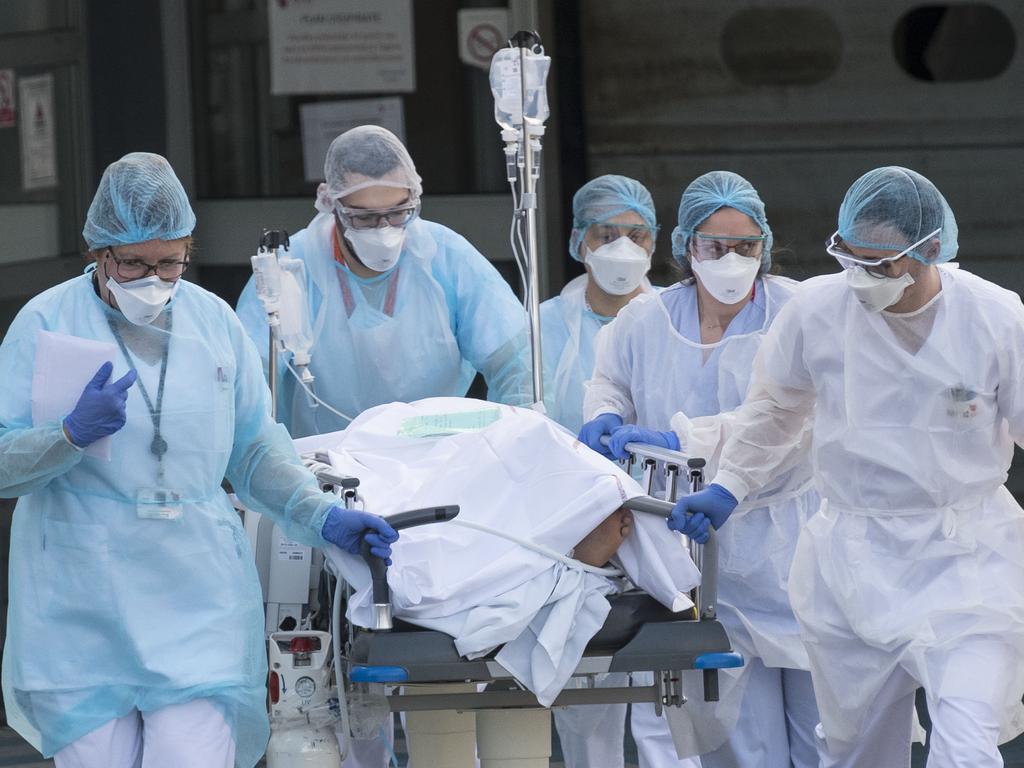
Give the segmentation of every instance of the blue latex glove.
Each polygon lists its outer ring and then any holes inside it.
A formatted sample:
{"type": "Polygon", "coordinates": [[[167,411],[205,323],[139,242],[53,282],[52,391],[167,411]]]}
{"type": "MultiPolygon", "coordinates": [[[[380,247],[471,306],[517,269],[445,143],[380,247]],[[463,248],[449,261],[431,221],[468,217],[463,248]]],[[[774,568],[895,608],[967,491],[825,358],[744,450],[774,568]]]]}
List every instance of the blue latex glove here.
{"type": "Polygon", "coordinates": [[[693,494],[682,497],[676,504],[667,522],[669,528],[687,536],[692,540],[702,544],[708,540],[711,526],[717,529],[724,524],[738,504],[737,499],[725,488],[717,484],[713,484],[705,489],[693,494]]]}
{"type": "Polygon", "coordinates": [[[102,438],[114,433],[123,427],[126,421],[126,404],[128,389],[136,382],[137,372],[133,369],[115,382],[108,383],[113,367],[112,362],[105,362],[84,389],[74,409],[62,422],[67,434],[74,445],[83,448],[102,438]]]}
{"type": "Polygon", "coordinates": [[[618,414],[606,413],[598,416],[582,425],[578,440],[594,450],[608,458],[613,458],[608,448],[600,443],[600,438],[605,435],[611,435],[615,428],[622,426],[623,420],[618,414]]]}
{"type": "Polygon", "coordinates": [[[613,430],[608,447],[612,455],[617,459],[625,459],[629,457],[624,447],[628,443],[633,442],[651,445],[678,451],[680,447],[678,436],[672,431],[657,431],[634,425],[624,425],[613,430]]]}
{"type": "Polygon", "coordinates": [[[333,507],[329,512],[321,531],[321,535],[325,540],[354,555],[361,555],[361,546],[364,539],[370,546],[370,550],[373,555],[386,561],[391,566],[391,550],[390,545],[398,540],[399,535],[384,518],[368,513],[333,507]]]}

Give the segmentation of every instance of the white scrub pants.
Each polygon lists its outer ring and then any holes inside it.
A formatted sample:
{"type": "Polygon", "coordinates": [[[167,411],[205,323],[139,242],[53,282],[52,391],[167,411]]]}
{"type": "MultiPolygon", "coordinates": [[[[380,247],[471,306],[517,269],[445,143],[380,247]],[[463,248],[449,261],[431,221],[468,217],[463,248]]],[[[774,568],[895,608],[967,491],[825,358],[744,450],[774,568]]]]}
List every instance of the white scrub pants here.
{"type": "Polygon", "coordinates": [[[110,721],[57,752],[54,756],[55,768],[182,768],[234,768],[235,744],[231,729],[218,709],[208,700],[200,699],[145,713],[136,710],[121,718],[110,721]]]}
{"type": "Polygon", "coordinates": [[[814,731],[818,718],[810,673],[798,670],[765,667],[758,658],[747,661],[749,678],[740,708],[738,723],[727,742],[716,750],[690,762],[677,757],[666,719],[654,716],[654,705],[634,705],[631,726],[638,749],[641,767],[660,768],[664,766],[702,766],[706,768],[747,768],[752,765],[761,768],[818,768],[819,758],[814,731]]]}
{"type": "MultiPolygon", "coordinates": [[[[573,706],[552,710],[566,768],[624,768],[624,741],[627,704],[623,703],[573,706]]],[[[597,682],[597,688],[609,688],[628,687],[630,677],[625,673],[609,673],[597,682]]],[[[582,682],[574,678],[570,686],[582,687],[582,682]]]]}
{"type": "MultiPolygon", "coordinates": [[[[1004,762],[997,747],[1000,730],[1000,713],[991,702],[1004,700],[1000,693],[1003,681],[1013,678],[1004,672],[1017,656],[1000,643],[982,638],[964,641],[960,647],[946,652],[930,666],[942,665],[947,671],[947,677],[957,679],[955,695],[925,693],[932,727],[929,739],[927,768],[1002,768],[1004,762]]],[[[914,703],[917,681],[901,667],[897,668],[884,684],[860,732],[857,744],[845,754],[836,755],[829,752],[819,725],[817,733],[823,768],[856,768],[869,765],[873,768],[909,768],[911,758],[911,743],[914,730],[914,703]]],[[[930,670],[933,680],[938,670],[934,668],[930,670]]]]}
{"type": "Polygon", "coordinates": [[[810,673],[806,671],[766,667],[758,657],[747,661],[749,680],[741,702],[738,722],[727,742],[713,752],[701,756],[702,768],[745,768],[752,765],[767,768],[819,768],[819,756],[815,738],[815,727],[819,719],[810,673]]]}

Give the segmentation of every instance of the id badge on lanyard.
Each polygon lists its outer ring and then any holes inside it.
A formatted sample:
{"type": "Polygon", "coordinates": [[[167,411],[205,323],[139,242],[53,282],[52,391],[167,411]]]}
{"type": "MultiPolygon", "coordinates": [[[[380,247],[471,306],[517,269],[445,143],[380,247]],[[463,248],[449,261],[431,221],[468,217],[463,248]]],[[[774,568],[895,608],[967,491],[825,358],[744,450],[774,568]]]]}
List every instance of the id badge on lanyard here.
{"type": "Polygon", "coordinates": [[[183,506],[181,492],[164,488],[141,488],[136,495],[136,510],[138,519],[165,520],[177,520],[182,516],[183,506]]]}

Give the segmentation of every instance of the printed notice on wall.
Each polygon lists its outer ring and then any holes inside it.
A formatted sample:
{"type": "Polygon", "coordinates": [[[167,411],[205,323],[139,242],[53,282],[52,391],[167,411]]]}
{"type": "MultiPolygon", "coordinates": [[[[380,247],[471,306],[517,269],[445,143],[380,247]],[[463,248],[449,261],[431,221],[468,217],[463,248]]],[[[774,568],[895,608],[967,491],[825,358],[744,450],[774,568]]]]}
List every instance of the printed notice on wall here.
{"type": "Polygon", "coordinates": [[[386,128],[397,135],[404,142],[404,123],[401,97],[387,97],[379,99],[359,99],[340,101],[307,103],[300,106],[300,117],[305,179],[309,182],[324,181],[324,162],[330,143],[339,135],[352,128],[362,125],[376,125],[386,128]]]}
{"type": "Polygon", "coordinates": [[[268,3],[271,71],[271,89],[273,94],[352,93],[395,93],[415,91],[412,0],[274,0],[268,3]]]}
{"type": "Polygon", "coordinates": [[[57,166],[54,115],[54,80],[51,74],[21,78],[18,82],[18,98],[21,115],[20,128],[22,166],[22,185],[25,190],[49,188],[57,185],[57,166]]]}

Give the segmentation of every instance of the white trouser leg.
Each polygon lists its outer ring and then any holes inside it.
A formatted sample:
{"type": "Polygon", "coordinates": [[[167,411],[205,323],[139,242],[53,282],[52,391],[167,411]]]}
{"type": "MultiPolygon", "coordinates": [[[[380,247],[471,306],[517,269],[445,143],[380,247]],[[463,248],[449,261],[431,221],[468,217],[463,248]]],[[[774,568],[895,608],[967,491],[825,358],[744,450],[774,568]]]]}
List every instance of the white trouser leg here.
{"type": "Polygon", "coordinates": [[[998,715],[990,704],[961,698],[951,698],[929,703],[929,712],[932,721],[927,768],[1003,768],[1004,762],[997,746],[1000,727],[998,715]]]}
{"type": "MultiPolygon", "coordinates": [[[[384,734],[373,738],[365,739],[352,739],[348,741],[349,751],[345,759],[341,764],[341,768],[386,768],[390,758],[390,751],[387,744],[394,744],[394,718],[389,716],[383,726],[384,734]]],[[[344,741],[339,737],[339,750],[343,747],[344,741]]]]}
{"type": "MultiPolygon", "coordinates": [[[[816,730],[816,739],[821,757],[821,768],[909,768],[910,764],[914,716],[914,685],[903,668],[897,668],[886,681],[872,705],[860,732],[858,740],[846,753],[837,755],[829,752],[820,725],[816,730]]],[[[842,663],[842,658],[836,658],[835,663],[842,663]]]]}
{"type": "Polygon", "coordinates": [[[235,761],[235,742],[232,730],[217,707],[207,699],[199,699],[143,713],[143,753],[142,768],[179,768],[186,765],[190,768],[233,768],[235,761]]]}
{"type": "Polygon", "coordinates": [[[813,731],[820,719],[813,689],[812,680],[810,672],[785,668],[782,672],[782,680],[790,758],[794,768],[818,768],[820,760],[813,731]]]}
{"type": "MultiPolygon", "coordinates": [[[[631,709],[630,727],[637,748],[640,768],[700,768],[701,763],[699,758],[678,759],[667,721],[664,717],[657,717],[653,704],[632,704],[631,709]]],[[[653,673],[634,673],[632,677],[635,685],[653,685],[653,673]]]]}
{"type": "Polygon", "coordinates": [[[54,756],[55,768],[137,768],[141,767],[142,751],[142,728],[138,711],[134,710],[129,714],[116,720],[112,720],[60,750],[54,756]]]}
{"type": "Polygon", "coordinates": [[[1013,684],[1014,676],[1005,672],[1020,663],[1018,654],[1001,640],[984,637],[964,638],[953,651],[934,651],[927,660],[929,680],[938,690],[926,690],[929,713],[933,722],[929,745],[928,768],[1000,768],[1004,763],[998,749],[1001,709],[1010,697],[1007,688],[1013,684]]]}
{"type": "MultiPolygon", "coordinates": [[[[624,735],[627,704],[604,704],[574,706],[553,710],[555,726],[557,730],[566,768],[624,768],[624,735]]],[[[623,673],[610,673],[598,682],[597,688],[628,687],[628,675],[623,673]]]]}
{"type": "Polygon", "coordinates": [[[790,762],[782,682],[782,669],[768,668],[756,657],[748,661],[748,681],[740,706],[739,719],[727,742],[717,749],[700,757],[703,768],[745,768],[752,765],[761,768],[790,768],[790,762]]]}

